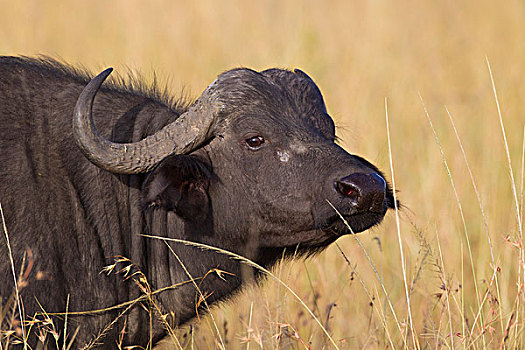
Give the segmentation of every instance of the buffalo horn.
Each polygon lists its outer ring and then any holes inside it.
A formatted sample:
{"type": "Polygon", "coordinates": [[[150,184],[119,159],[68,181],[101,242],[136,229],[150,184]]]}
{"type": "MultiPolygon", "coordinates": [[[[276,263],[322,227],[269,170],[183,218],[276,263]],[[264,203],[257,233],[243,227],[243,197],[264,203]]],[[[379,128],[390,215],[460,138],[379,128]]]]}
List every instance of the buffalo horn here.
{"type": "Polygon", "coordinates": [[[91,80],[83,90],[78,99],[74,110],[73,125],[76,141],[84,155],[94,164],[110,172],[122,174],[131,174],[144,173],[152,170],[161,160],[170,155],[187,153],[202,144],[212,136],[214,122],[220,109],[213,102],[214,83],[210,85],[196,102],[190,107],[188,111],[156,133],[134,143],[115,143],[104,138],[96,129],[93,119],[93,103],[98,90],[112,71],[112,68],[108,68],[91,80]]]}

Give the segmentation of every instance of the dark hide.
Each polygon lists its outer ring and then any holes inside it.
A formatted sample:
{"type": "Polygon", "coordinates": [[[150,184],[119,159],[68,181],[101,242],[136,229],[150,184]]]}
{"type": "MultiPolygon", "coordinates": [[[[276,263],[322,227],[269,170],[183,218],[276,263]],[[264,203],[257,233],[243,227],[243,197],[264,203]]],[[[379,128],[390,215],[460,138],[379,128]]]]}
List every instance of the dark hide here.
{"type": "MultiPolygon", "coordinates": [[[[0,59],[0,199],[4,212],[17,274],[26,263],[26,279],[21,292],[26,319],[43,309],[50,313],[65,313],[67,298],[69,312],[95,310],[120,304],[143,295],[133,281],[115,273],[99,274],[104,267],[113,264],[116,256],[127,257],[143,272],[153,290],[188,280],[188,273],[198,280],[214,269],[228,271],[222,277],[213,272],[197,282],[209,304],[232,295],[242,284],[244,274],[239,263],[221,254],[184,245],[145,238],[144,234],[183,239],[207,244],[243,255],[268,268],[286,252],[304,254],[316,253],[348,231],[327,201],[333,204],[348,220],[354,232],[359,232],[379,223],[388,208],[394,205],[392,193],[387,185],[381,211],[357,211],[351,200],[337,192],[333,184],[350,173],[380,174],[376,167],[359,157],[351,155],[335,144],[335,126],[327,112],[319,89],[304,72],[273,69],[260,72],[244,69],[228,71],[218,78],[217,93],[223,109],[213,137],[203,146],[186,155],[173,155],[163,160],[150,174],[118,175],[99,169],[85,158],[77,146],[72,133],[72,115],[77,98],[90,79],[88,75],[50,60],[5,57],[0,59]]],[[[104,137],[116,142],[134,142],[154,133],[186,111],[187,105],[174,103],[154,90],[141,88],[139,84],[112,83],[104,85],[96,96],[94,112],[96,127],[104,137]]],[[[195,285],[187,284],[177,289],[163,292],[154,296],[163,314],[174,312],[167,320],[176,326],[194,318],[198,296],[195,285]]],[[[105,347],[113,347],[125,320],[128,328],[123,344],[147,345],[149,337],[149,314],[137,303],[99,341],[105,347]]],[[[95,336],[121,312],[121,308],[89,316],[68,316],[68,332],[79,328],[75,346],[80,347],[95,336]]],[[[6,243],[3,239],[0,248],[0,293],[3,305],[14,290],[6,243]]],[[[153,323],[154,341],[166,335],[165,328],[157,321],[153,323]]],[[[62,317],[53,317],[59,333],[63,328],[62,317]]],[[[33,328],[29,343],[35,345],[37,332],[33,328]]]]}

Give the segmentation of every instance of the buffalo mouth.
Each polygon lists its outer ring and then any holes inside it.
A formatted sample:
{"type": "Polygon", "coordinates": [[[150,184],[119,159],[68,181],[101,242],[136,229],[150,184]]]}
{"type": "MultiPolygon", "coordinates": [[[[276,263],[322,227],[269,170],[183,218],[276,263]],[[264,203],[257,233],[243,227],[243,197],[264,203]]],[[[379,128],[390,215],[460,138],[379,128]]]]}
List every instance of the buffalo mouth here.
{"type": "Polygon", "coordinates": [[[348,214],[335,212],[323,230],[324,231],[332,235],[340,236],[348,234],[353,234],[362,232],[375,226],[381,223],[385,215],[389,209],[393,209],[399,207],[399,203],[395,203],[395,201],[391,191],[387,191],[384,206],[384,210],[379,212],[373,211],[366,211],[348,214]]]}
{"type": "Polygon", "coordinates": [[[357,233],[362,232],[377,225],[382,221],[384,217],[384,213],[357,213],[359,214],[346,215],[342,215],[342,219],[340,216],[335,217],[330,225],[326,228],[323,231],[340,236],[348,234],[357,233]]]}

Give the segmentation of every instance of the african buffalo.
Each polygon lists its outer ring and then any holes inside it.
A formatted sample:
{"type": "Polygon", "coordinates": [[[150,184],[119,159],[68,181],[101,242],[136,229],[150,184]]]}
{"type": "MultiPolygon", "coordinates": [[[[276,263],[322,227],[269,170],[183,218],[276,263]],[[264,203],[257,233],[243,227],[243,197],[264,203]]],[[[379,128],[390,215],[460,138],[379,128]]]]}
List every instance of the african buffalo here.
{"type": "MultiPolygon", "coordinates": [[[[26,320],[38,313],[70,313],[67,320],[68,342],[76,331],[75,346],[80,347],[98,334],[98,343],[111,348],[126,324],[125,344],[148,344],[152,303],[159,308],[153,311],[153,343],[168,334],[159,314],[169,314],[165,321],[174,326],[187,322],[208,304],[227,298],[258,271],[246,272],[245,265],[220,252],[143,236],[154,235],[202,243],[242,255],[267,268],[284,256],[311,255],[350,231],[337,214],[343,215],[353,232],[360,232],[380,223],[388,208],[394,208],[393,192],[378,169],[363,158],[350,154],[337,145],[334,122],[328,114],[321,93],[311,78],[300,70],[267,69],[261,72],[243,68],[224,72],[190,105],[155,88],[146,88],[136,79],[116,79],[101,86],[112,70],[106,70],[91,80],[91,74],[47,58],[41,59],[2,57],[0,61],[0,198],[17,275],[24,275],[19,289],[26,320]],[[146,285],[153,290],[174,286],[131,304],[121,304],[147,294],[146,285]],[[118,306],[106,311],[87,315],[74,313],[118,306]],[[103,269],[109,273],[117,258],[121,260],[112,273],[100,274],[103,269]],[[119,316],[117,322],[105,327],[119,316]]],[[[0,294],[4,305],[15,288],[5,239],[0,246],[0,294]]],[[[63,315],[50,316],[63,343],[63,315]]],[[[28,339],[31,346],[37,343],[38,325],[34,326],[28,339]]]]}

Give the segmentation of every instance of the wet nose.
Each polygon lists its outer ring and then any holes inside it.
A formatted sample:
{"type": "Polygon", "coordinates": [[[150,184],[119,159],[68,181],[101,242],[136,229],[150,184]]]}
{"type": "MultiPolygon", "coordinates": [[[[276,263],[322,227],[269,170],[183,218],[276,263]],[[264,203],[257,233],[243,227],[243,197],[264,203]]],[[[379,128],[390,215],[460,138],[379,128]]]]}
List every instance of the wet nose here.
{"type": "Polygon", "coordinates": [[[358,173],[353,173],[335,182],[335,188],[340,194],[352,201],[357,211],[362,211],[383,212],[384,210],[385,195],[386,191],[386,182],[381,176],[375,173],[370,174],[358,173]]]}

